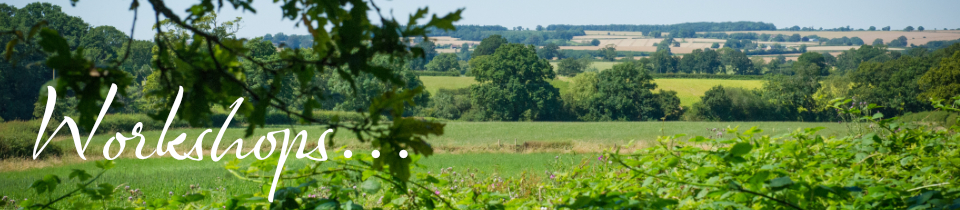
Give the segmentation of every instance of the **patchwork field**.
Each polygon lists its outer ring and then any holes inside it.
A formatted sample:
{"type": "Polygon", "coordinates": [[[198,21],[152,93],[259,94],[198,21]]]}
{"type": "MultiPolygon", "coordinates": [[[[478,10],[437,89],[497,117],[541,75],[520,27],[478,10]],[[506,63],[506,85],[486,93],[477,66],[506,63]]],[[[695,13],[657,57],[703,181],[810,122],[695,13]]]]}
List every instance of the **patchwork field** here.
{"type": "Polygon", "coordinates": [[[786,36],[794,34],[799,34],[802,36],[816,35],[820,37],[830,38],[853,37],[855,36],[860,38],[869,44],[874,40],[878,38],[883,39],[885,43],[902,36],[907,37],[909,44],[913,44],[920,45],[925,44],[930,41],[951,40],[955,40],[960,39],[960,30],[950,30],[946,31],[942,30],[935,30],[929,29],[922,32],[912,31],[914,32],[898,31],[848,31],[844,32],[834,31],[730,31],[724,32],[729,34],[734,33],[755,33],[760,34],[764,33],[769,34],[782,34],[786,36]]]}
{"type": "MultiPolygon", "coordinates": [[[[740,87],[748,89],[761,88],[762,84],[762,80],[734,80],[712,79],[677,79],[669,78],[667,79],[655,79],[655,83],[658,85],[658,89],[670,90],[677,91],[682,105],[687,106],[692,106],[692,104],[700,100],[699,98],[708,90],[713,87],[719,85],[726,87],[740,87]]],[[[420,78],[424,83],[427,90],[434,93],[439,89],[454,89],[465,88],[477,83],[473,77],[458,77],[436,76],[421,76],[420,78]]],[[[608,69],[617,62],[594,62],[593,65],[599,69],[608,69]]],[[[559,80],[568,81],[565,77],[559,80]]],[[[773,60],[773,57],[768,58],[773,60]]]]}

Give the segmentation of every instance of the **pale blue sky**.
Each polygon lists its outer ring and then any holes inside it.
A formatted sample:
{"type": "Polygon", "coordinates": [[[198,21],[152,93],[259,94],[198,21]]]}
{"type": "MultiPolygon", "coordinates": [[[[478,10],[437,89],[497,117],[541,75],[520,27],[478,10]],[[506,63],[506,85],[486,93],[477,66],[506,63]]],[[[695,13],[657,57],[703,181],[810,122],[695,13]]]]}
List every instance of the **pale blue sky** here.
{"type": "MultiPolygon", "coordinates": [[[[854,28],[861,28],[890,26],[894,29],[901,29],[907,26],[923,26],[928,29],[960,28],[960,1],[954,0],[905,1],[899,0],[838,0],[772,1],[751,0],[737,1],[691,1],[687,0],[671,1],[609,1],[587,0],[572,1],[522,0],[485,0],[481,1],[445,0],[377,0],[378,4],[389,17],[391,13],[404,23],[406,17],[419,7],[429,6],[432,13],[445,13],[460,8],[466,8],[462,20],[457,24],[502,25],[509,28],[520,26],[531,28],[537,25],[563,24],[669,24],[686,22],[757,21],[773,23],[779,28],[788,27],[793,25],[832,28],[850,25],[854,28]]],[[[258,14],[242,13],[225,6],[220,14],[221,20],[228,20],[240,15],[244,20],[244,28],[238,33],[242,37],[253,37],[269,33],[306,34],[306,28],[294,28],[294,22],[280,20],[281,12],[278,5],[269,0],[255,0],[258,14]]],[[[110,25],[129,33],[133,13],[127,10],[130,0],[81,0],[76,7],[71,7],[68,0],[47,0],[52,3],[60,5],[67,14],[79,16],[92,25],[110,25]]],[[[139,39],[150,39],[153,34],[150,28],[154,20],[152,8],[144,1],[140,1],[146,7],[141,7],[135,37],[139,39]]],[[[171,0],[166,3],[177,11],[182,11],[198,0],[171,0]]],[[[0,0],[19,8],[36,0],[0,0]]]]}

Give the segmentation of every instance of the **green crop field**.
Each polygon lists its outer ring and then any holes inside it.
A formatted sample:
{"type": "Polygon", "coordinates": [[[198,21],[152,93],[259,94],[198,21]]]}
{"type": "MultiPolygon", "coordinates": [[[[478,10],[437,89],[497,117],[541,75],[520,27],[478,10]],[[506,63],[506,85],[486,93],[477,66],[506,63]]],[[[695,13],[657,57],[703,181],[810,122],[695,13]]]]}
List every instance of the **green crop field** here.
{"type": "Polygon", "coordinates": [[[725,87],[739,87],[747,89],[752,89],[761,88],[763,81],[761,80],[735,80],[713,79],[674,79],[654,79],[659,89],[678,91],[676,92],[681,101],[681,105],[686,106],[692,106],[696,101],[697,103],[707,90],[718,85],[721,85],[725,87]]]}
{"type": "MultiPolygon", "coordinates": [[[[692,106],[692,104],[700,100],[706,91],[715,86],[720,85],[727,87],[740,87],[750,89],[761,88],[763,80],[735,80],[713,79],[678,79],[669,78],[665,79],[654,79],[660,89],[677,91],[682,105],[687,106],[692,106]]],[[[459,77],[437,76],[422,76],[420,77],[429,92],[435,93],[439,89],[453,89],[464,88],[476,83],[473,77],[459,77]]]]}
{"type": "Polygon", "coordinates": [[[440,76],[420,76],[421,81],[423,81],[426,90],[432,93],[436,93],[438,89],[456,89],[468,87],[473,84],[478,84],[474,77],[462,77],[440,76]]]}

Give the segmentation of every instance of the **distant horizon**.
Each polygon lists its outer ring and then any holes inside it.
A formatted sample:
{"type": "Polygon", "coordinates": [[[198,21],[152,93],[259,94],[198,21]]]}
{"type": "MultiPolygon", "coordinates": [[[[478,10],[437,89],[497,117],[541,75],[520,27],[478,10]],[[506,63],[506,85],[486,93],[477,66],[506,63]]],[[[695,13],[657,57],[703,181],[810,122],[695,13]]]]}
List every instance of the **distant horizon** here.
{"type": "MultiPolygon", "coordinates": [[[[892,30],[901,30],[907,26],[924,26],[927,30],[960,29],[960,14],[951,10],[960,7],[960,1],[928,1],[923,4],[908,4],[893,0],[873,1],[837,1],[815,0],[791,6],[787,12],[782,4],[773,5],[760,0],[712,2],[695,2],[691,1],[669,2],[638,1],[605,3],[601,2],[582,4],[578,2],[532,1],[516,1],[495,0],[482,2],[429,0],[413,1],[375,1],[386,18],[394,17],[401,22],[406,22],[408,15],[428,5],[430,14],[442,15],[464,7],[463,18],[455,25],[498,25],[511,29],[520,26],[533,29],[537,26],[559,25],[666,25],[701,22],[736,22],[743,21],[771,23],[779,29],[795,26],[830,29],[849,26],[854,30],[890,26],[892,30]],[[798,15],[789,15],[794,11],[799,11],[798,15]],[[590,14],[596,11],[605,15],[590,14]],[[925,15],[909,15],[920,13],[925,15]]],[[[44,1],[2,2],[20,8],[32,2],[47,2],[60,6],[65,13],[81,18],[92,26],[110,25],[125,33],[129,33],[133,14],[128,9],[130,0],[79,1],[74,8],[68,0],[44,1]]],[[[278,33],[303,35],[308,33],[305,28],[294,26],[295,22],[282,19],[280,7],[270,1],[259,0],[252,5],[259,10],[256,15],[237,11],[227,3],[218,15],[220,20],[231,20],[235,17],[243,17],[243,28],[237,33],[238,37],[249,38],[278,33]]],[[[146,3],[141,3],[134,39],[152,39],[153,9],[146,3]]],[[[188,8],[194,1],[171,1],[166,4],[172,8],[188,8]]],[[[186,15],[183,9],[173,9],[181,15],[186,15]]]]}

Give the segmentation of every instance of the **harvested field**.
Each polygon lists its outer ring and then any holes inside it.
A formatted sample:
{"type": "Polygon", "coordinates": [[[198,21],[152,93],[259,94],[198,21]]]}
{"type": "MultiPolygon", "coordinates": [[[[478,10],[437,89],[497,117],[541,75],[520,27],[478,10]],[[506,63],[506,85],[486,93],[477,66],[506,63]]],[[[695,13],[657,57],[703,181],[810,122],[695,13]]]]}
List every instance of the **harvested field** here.
{"type": "MultiPolygon", "coordinates": [[[[561,46],[561,49],[580,50],[597,50],[611,44],[615,46],[618,51],[654,52],[656,51],[656,45],[662,41],[662,38],[643,38],[623,36],[603,35],[589,35],[585,36],[576,36],[571,40],[578,42],[588,42],[593,39],[597,39],[601,42],[599,46],[561,46]]],[[[675,41],[681,42],[679,47],[671,47],[671,52],[683,54],[684,53],[689,53],[696,49],[708,48],[714,43],[722,43],[726,40],[716,39],[686,38],[688,39],[675,39],[675,41]]]]}
{"type": "Polygon", "coordinates": [[[727,31],[728,34],[735,33],[755,33],[760,34],[764,33],[773,35],[778,34],[783,34],[787,36],[794,34],[799,34],[802,36],[816,35],[820,37],[831,38],[840,38],[844,36],[851,37],[855,36],[861,38],[866,43],[872,43],[872,41],[878,38],[883,39],[885,43],[887,43],[901,36],[906,36],[908,40],[908,44],[913,44],[920,45],[925,44],[930,41],[951,40],[955,40],[960,39],[960,31],[954,30],[947,31],[939,30],[937,31],[927,30],[922,32],[890,31],[849,31],[845,32],[831,31],[727,31]]]}
{"type": "Polygon", "coordinates": [[[609,32],[609,35],[624,36],[642,36],[642,32],[622,31],[584,31],[586,35],[608,35],[609,32]]]}
{"type": "Polygon", "coordinates": [[[477,41],[473,41],[461,40],[459,38],[455,38],[447,36],[437,36],[433,37],[430,37],[431,41],[433,41],[436,45],[440,45],[449,44],[459,46],[463,44],[463,43],[467,43],[471,45],[477,45],[481,42],[477,41]]]}

